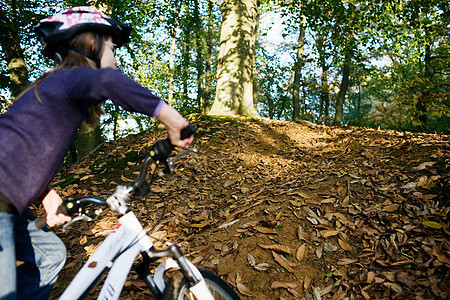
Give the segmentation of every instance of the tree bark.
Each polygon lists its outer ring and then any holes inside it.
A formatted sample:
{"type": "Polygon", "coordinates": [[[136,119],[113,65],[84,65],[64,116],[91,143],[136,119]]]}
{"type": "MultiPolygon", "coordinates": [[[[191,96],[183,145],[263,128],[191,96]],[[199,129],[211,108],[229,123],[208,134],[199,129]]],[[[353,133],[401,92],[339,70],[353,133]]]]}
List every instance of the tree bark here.
{"type": "Polygon", "coordinates": [[[298,46],[297,56],[296,61],[294,65],[294,75],[293,92],[293,96],[292,100],[293,102],[293,112],[292,121],[298,121],[301,119],[300,106],[300,93],[301,71],[304,64],[304,51],[305,33],[306,19],[304,15],[302,15],[300,25],[299,31],[298,46]]]}
{"type": "Polygon", "coordinates": [[[77,141],[77,159],[78,161],[85,157],[93,150],[102,142],[101,137],[101,131],[100,126],[92,127],[83,122],[80,127],[78,132],[77,141]]]}
{"type": "Polygon", "coordinates": [[[353,54],[352,48],[350,46],[346,51],[345,55],[343,69],[342,78],[338,95],[336,103],[336,112],[334,120],[335,124],[340,125],[343,121],[343,107],[345,99],[349,85],[350,80],[351,61],[353,54]]]}
{"type": "Polygon", "coordinates": [[[212,115],[239,115],[251,117],[259,117],[259,115],[254,107],[253,98],[254,71],[253,66],[255,51],[255,45],[254,34],[257,24],[258,11],[257,0],[225,0],[222,4],[222,14],[223,20],[221,28],[220,49],[219,53],[217,73],[218,78],[216,96],[214,103],[209,114],[212,115]]]}
{"type": "Polygon", "coordinates": [[[317,42],[317,46],[319,54],[319,61],[321,69],[321,86],[320,101],[320,105],[319,120],[323,120],[329,118],[329,106],[330,102],[329,95],[328,72],[329,68],[326,62],[326,54],[325,49],[324,40],[323,36],[319,36],[317,42]]]}
{"type": "Polygon", "coordinates": [[[207,48],[205,60],[205,78],[204,101],[204,107],[202,107],[202,113],[206,113],[210,109],[211,101],[211,88],[212,83],[211,60],[213,49],[213,4],[212,0],[208,0],[208,21],[207,38],[206,42],[207,44],[207,48]]]}
{"type": "Polygon", "coordinates": [[[168,104],[172,106],[173,106],[174,102],[174,96],[173,98],[174,92],[174,87],[175,67],[175,54],[176,40],[175,31],[174,29],[171,38],[170,58],[169,65],[169,71],[170,75],[169,80],[169,89],[168,104]]]}
{"type": "Polygon", "coordinates": [[[202,33],[203,31],[199,14],[199,5],[198,0],[194,0],[194,13],[195,35],[196,60],[197,78],[197,101],[200,112],[204,112],[205,108],[204,91],[204,84],[203,51],[202,53],[203,46],[203,42],[202,33]]]}
{"type": "Polygon", "coordinates": [[[19,95],[29,84],[28,75],[28,70],[24,58],[23,51],[20,44],[19,30],[16,23],[8,18],[6,11],[0,6],[0,43],[2,47],[9,70],[10,75],[9,77],[10,81],[9,85],[12,99],[14,101],[15,97],[19,95]]]}

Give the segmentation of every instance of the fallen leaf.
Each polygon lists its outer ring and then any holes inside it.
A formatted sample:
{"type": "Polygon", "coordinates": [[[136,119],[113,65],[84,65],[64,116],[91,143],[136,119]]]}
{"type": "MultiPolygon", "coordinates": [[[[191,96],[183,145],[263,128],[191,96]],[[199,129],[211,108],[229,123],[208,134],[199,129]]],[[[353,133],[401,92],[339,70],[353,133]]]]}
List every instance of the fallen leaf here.
{"type": "Polygon", "coordinates": [[[421,224],[428,227],[436,229],[440,229],[444,227],[444,225],[440,223],[433,221],[422,221],[421,224]]]}
{"type": "Polygon", "coordinates": [[[305,232],[303,228],[299,225],[298,236],[299,240],[303,240],[307,242],[310,242],[310,235],[306,232],[305,232]]]}
{"type": "Polygon", "coordinates": [[[388,282],[384,282],[383,285],[384,285],[397,293],[399,293],[399,294],[403,293],[403,291],[400,285],[396,283],[388,282]]]}
{"type": "Polygon", "coordinates": [[[342,249],[346,251],[351,251],[352,249],[352,247],[346,242],[341,239],[338,239],[338,242],[342,249]]]}
{"type": "Polygon", "coordinates": [[[189,227],[198,228],[202,228],[207,226],[211,224],[211,221],[207,220],[200,223],[194,224],[189,224],[189,227]]]}
{"type": "Polygon", "coordinates": [[[436,256],[436,257],[439,261],[448,265],[450,265],[450,261],[444,254],[440,252],[435,249],[433,249],[432,254],[436,256]]]}
{"type": "Polygon", "coordinates": [[[437,162],[425,162],[423,163],[418,166],[413,168],[413,170],[419,171],[422,170],[427,169],[427,168],[432,166],[437,162]]]}
{"type": "Polygon", "coordinates": [[[276,262],[277,262],[283,267],[287,270],[292,273],[294,272],[292,268],[295,267],[295,264],[289,262],[284,256],[277,253],[273,251],[272,250],[272,254],[276,262]]]}
{"type": "Polygon", "coordinates": [[[342,258],[338,260],[337,264],[340,265],[348,265],[354,263],[358,261],[357,259],[346,258],[342,258]]]}
{"type": "Polygon", "coordinates": [[[239,292],[244,295],[246,296],[250,296],[250,297],[254,295],[252,293],[244,284],[240,283],[236,283],[236,286],[239,292]]]}
{"type": "Polygon", "coordinates": [[[325,231],[321,231],[320,234],[322,237],[326,238],[338,235],[341,232],[337,230],[323,230],[325,231]]]}
{"type": "Polygon", "coordinates": [[[297,288],[297,284],[293,282],[283,281],[276,281],[271,284],[271,289],[276,289],[280,288],[293,289],[297,288]]]}
{"type": "Polygon", "coordinates": [[[256,226],[255,229],[256,230],[261,233],[268,234],[275,234],[278,232],[273,229],[268,228],[266,227],[260,226],[256,226]]]}
{"type": "Polygon", "coordinates": [[[125,182],[134,182],[134,180],[128,178],[123,175],[121,175],[121,180],[125,182]]]}
{"type": "Polygon", "coordinates": [[[240,219],[235,219],[237,220],[234,220],[230,222],[223,224],[218,227],[219,229],[226,228],[233,225],[233,224],[237,223],[240,219]]]}
{"type": "Polygon", "coordinates": [[[350,197],[348,195],[342,202],[342,207],[346,207],[348,206],[350,201],[350,197]]]}
{"type": "Polygon", "coordinates": [[[384,207],[383,207],[382,211],[387,212],[392,212],[397,211],[400,205],[398,204],[392,204],[388,205],[384,207]]]}
{"type": "Polygon", "coordinates": [[[297,250],[296,255],[296,259],[299,261],[301,261],[306,257],[307,253],[307,248],[305,244],[302,244],[297,250]]]}
{"type": "Polygon", "coordinates": [[[267,245],[258,244],[261,248],[269,250],[273,250],[274,251],[283,253],[287,254],[291,254],[292,251],[291,250],[288,246],[282,245],[281,244],[267,245]]]}

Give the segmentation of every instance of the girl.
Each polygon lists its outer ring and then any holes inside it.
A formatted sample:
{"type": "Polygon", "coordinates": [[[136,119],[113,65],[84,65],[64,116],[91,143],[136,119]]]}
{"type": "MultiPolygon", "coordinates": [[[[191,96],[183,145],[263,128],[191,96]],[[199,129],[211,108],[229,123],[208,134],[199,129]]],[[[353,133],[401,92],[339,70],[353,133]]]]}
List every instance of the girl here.
{"type": "Polygon", "coordinates": [[[101,111],[100,104],[108,99],[128,110],[153,116],[165,124],[172,144],[187,149],[193,140],[193,136],[180,141],[180,132],[189,124],[180,114],[146,89],[117,70],[114,55],[116,49],[129,41],[130,28],[90,7],[76,7],[61,12],[52,17],[42,20],[36,30],[44,46],[43,54],[59,63],[58,67],[41,77],[28,89],[19,96],[17,101],[6,113],[0,116],[0,277],[2,281],[0,299],[47,299],[66,258],[66,250],[62,242],[49,229],[39,230],[34,225],[34,218],[26,208],[35,200],[41,198],[47,215],[47,223],[49,227],[62,224],[70,220],[66,215],[56,214],[57,208],[62,201],[55,191],[48,187],[62,163],[83,119],[92,125],[98,124],[101,111]],[[23,262],[16,269],[16,260],[23,262]]]}

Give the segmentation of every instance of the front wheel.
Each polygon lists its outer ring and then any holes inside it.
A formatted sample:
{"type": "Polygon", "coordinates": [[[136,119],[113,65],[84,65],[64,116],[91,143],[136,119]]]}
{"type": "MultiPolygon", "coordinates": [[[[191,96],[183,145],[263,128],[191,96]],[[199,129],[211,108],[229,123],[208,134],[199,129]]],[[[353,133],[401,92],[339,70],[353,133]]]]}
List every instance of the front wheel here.
{"type": "MultiPolygon", "coordinates": [[[[213,273],[205,269],[200,268],[198,269],[203,277],[211,293],[215,299],[232,300],[240,300],[239,296],[234,292],[228,284],[219,277],[213,273]]],[[[170,279],[168,283],[164,292],[163,299],[169,300],[178,300],[193,299],[197,299],[189,290],[189,286],[186,280],[180,271],[177,271],[170,279]]]]}

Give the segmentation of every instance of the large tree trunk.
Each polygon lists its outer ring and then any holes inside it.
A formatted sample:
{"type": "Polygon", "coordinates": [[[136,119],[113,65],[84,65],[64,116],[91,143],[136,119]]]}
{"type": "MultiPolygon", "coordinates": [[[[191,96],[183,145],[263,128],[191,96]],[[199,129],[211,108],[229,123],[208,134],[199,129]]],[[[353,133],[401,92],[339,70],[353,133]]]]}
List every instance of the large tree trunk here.
{"type": "Polygon", "coordinates": [[[209,114],[212,115],[239,115],[253,117],[259,117],[253,102],[253,86],[254,82],[253,65],[255,49],[254,33],[257,25],[258,11],[257,0],[225,0],[222,4],[222,11],[223,21],[221,29],[220,48],[217,73],[218,78],[216,96],[214,103],[209,114]]]}
{"type": "Polygon", "coordinates": [[[350,79],[351,61],[353,54],[351,47],[346,50],[344,61],[342,78],[338,95],[336,103],[336,112],[334,120],[335,124],[340,125],[343,121],[343,107],[345,99],[349,85],[350,79]]]}
{"type": "Polygon", "coordinates": [[[305,35],[306,19],[304,15],[302,15],[300,25],[299,31],[298,46],[297,56],[296,61],[294,65],[294,72],[293,95],[293,118],[292,116],[293,121],[298,121],[301,119],[300,112],[300,93],[301,71],[304,64],[304,55],[305,47],[304,49],[305,35]]]}
{"type": "MultiPolygon", "coordinates": [[[[255,110],[257,111],[257,107],[259,96],[259,95],[258,75],[259,71],[256,65],[256,55],[253,55],[253,62],[252,66],[253,72],[253,105],[255,110]]],[[[256,23],[253,32],[252,31],[253,37],[253,43],[256,50],[257,45],[257,41],[260,18],[259,7],[259,3],[257,0],[257,10],[256,23]]]]}
{"type": "Polygon", "coordinates": [[[3,7],[0,7],[0,43],[2,47],[9,70],[10,76],[10,89],[12,101],[17,96],[29,85],[28,76],[28,70],[24,58],[23,51],[20,45],[20,39],[17,24],[9,19],[6,12],[3,7]]]}

